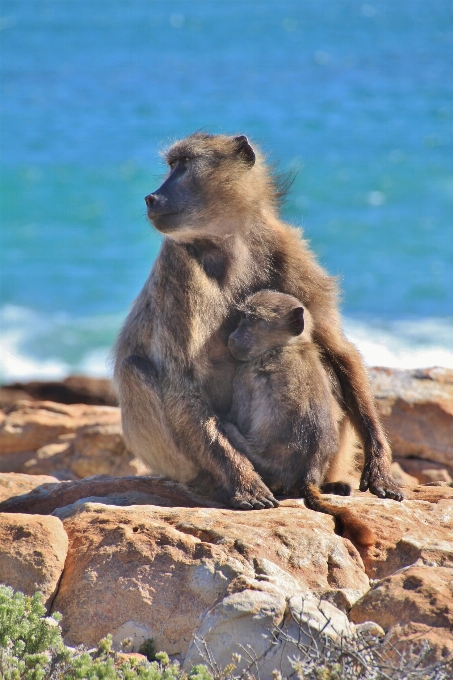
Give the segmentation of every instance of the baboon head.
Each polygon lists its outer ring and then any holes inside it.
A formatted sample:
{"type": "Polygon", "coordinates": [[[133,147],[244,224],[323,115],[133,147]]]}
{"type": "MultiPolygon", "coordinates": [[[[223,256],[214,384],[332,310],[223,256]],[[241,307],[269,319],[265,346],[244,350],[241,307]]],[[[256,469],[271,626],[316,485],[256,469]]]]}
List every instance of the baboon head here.
{"type": "Polygon", "coordinates": [[[149,219],[160,232],[181,240],[207,235],[226,235],[235,228],[240,218],[254,210],[258,204],[272,204],[275,197],[278,201],[278,190],[258,151],[253,148],[246,135],[232,136],[195,133],[171,146],[164,156],[169,168],[169,173],[160,188],[145,197],[149,219]]]}
{"type": "Polygon", "coordinates": [[[299,301],[295,297],[274,291],[261,291],[246,299],[240,309],[242,313],[242,318],[237,329],[229,337],[229,349],[233,356],[240,361],[248,361],[256,358],[266,351],[289,344],[293,340],[304,331],[304,309],[299,301]]]}

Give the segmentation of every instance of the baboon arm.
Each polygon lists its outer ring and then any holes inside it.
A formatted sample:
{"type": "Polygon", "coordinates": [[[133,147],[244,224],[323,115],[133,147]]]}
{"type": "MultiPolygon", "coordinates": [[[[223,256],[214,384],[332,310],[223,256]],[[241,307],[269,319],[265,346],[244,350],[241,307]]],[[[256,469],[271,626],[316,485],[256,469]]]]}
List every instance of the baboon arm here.
{"type": "Polygon", "coordinates": [[[314,339],[326,353],[341,384],[344,403],[352,423],[363,444],[365,456],[365,464],[361,480],[360,488],[363,492],[368,489],[377,496],[402,500],[403,496],[394,482],[390,472],[391,452],[376,410],[366,370],[360,352],[343,335],[333,313],[328,322],[317,318],[315,322],[314,339]]]}

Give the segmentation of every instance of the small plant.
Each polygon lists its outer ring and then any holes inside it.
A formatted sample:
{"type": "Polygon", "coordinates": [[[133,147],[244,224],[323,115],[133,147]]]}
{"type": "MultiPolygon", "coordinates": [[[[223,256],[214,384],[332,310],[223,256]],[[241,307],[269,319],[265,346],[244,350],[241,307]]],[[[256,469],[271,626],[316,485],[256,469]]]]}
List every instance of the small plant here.
{"type": "Polygon", "coordinates": [[[42,593],[36,593],[32,597],[28,597],[19,592],[14,593],[12,588],[5,586],[0,586],[0,677],[6,680],[18,680],[23,678],[27,680],[40,680],[46,676],[44,670],[51,662],[52,657],[63,653],[64,647],[59,624],[62,615],[56,613],[50,617],[46,617],[46,610],[42,602],[42,593]]]}
{"type": "Polygon", "coordinates": [[[156,652],[154,643],[154,639],[148,639],[143,642],[138,651],[142,654],[149,660],[147,661],[152,661],[156,660],[156,652]]]}

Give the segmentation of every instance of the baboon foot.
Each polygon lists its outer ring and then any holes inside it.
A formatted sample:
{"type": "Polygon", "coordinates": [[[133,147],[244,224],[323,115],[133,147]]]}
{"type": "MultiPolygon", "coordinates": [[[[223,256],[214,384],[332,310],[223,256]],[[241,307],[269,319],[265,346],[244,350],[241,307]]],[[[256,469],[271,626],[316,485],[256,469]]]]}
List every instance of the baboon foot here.
{"type": "Polygon", "coordinates": [[[322,493],[331,494],[342,496],[349,496],[351,493],[351,487],[349,483],[345,482],[332,482],[321,485],[321,489],[322,493]]]}
{"type": "Polygon", "coordinates": [[[386,465],[381,466],[374,461],[371,461],[365,464],[362,474],[359,490],[364,491],[368,490],[373,494],[381,498],[389,498],[397,501],[401,501],[405,498],[399,487],[393,479],[386,465]]]}
{"type": "Polygon", "coordinates": [[[243,510],[257,510],[277,507],[280,505],[266,485],[262,481],[257,475],[239,488],[237,488],[231,496],[227,499],[227,503],[232,507],[243,510]]]}

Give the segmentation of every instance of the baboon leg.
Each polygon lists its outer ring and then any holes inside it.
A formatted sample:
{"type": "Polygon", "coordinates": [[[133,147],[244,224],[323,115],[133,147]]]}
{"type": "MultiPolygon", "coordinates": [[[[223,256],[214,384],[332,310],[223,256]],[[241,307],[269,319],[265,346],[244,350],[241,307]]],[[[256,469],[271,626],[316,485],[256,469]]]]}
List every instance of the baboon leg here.
{"type": "MultiPolygon", "coordinates": [[[[344,494],[340,493],[339,495],[349,495],[350,491],[352,487],[357,488],[357,481],[358,472],[357,468],[355,444],[357,436],[348,418],[345,416],[339,421],[339,445],[337,450],[331,457],[329,461],[329,465],[323,481],[323,489],[329,485],[333,489],[335,484],[346,484],[349,488],[349,494],[344,494]]],[[[337,493],[334,491],[325,491],[325,493],[337,493]]]]}
{"type": "Polygon", "coordinates": [[[125,440],[128,447],[150,466],[153,472],[164,475],[185,483],[197,475],[198,469],[178,449],[171,434],[164,411],[156,371],[151,361],[136,355],[131,355],[122,360],[119,378],[119,393],[122,417],[122,427],[125,440]]]}
{"type": "Polygon", "coordinates": [[[204,471],[216,482],[210,490],[211,496],[234,507],[242,509],[256,509],[276,507],[278,502],[256,472],[247,457],[232,446],[218,418],[209,409],[196,384],[187,376],[181,374],[174,390],[172,381],[158,380],[156,371],[151,361],[136,355],[131,355],[122,361],[119,377],[119,390],[124,436],[127,445],[148,464],[154,471],[185,483],[200,477],[204,471]]]}
{"type": "Polygon", "coordinates": [[[173,437],[178,449],[184,451],[189,460],[198,465],[199,469],[208,472],[214,479],[217,486],[212,489],[212,496],[218,500],[238,509],[259,509],[277,507],[278,502],[256,471],[247,456],[233,446],[222,423],[209,406],[204,396],[200,392],[197,385],[190,376],[181,374],[177,385],[170,381],[167,389],[163,388],[163,403],[173,437]]]}
{"type": "Polygon", "coordinates": [[[351,487],[349,483],[345,482],[332,482],[321,485],[321,489],[322,493],[338,495],[343,496],[349,496],[351,493],[351,487]]]}
{"type": "Polygon", "coordinates": [[[337,332],[332,332],[332,325],[326,326],[323,319],[315,319],[314,334],[317,340],[327,353],[341,385],[344,402],[350,419],[363,445],[365,456],[365,462],[360,484],[360,490],[364,491],[368,489],[374,494],[382,498],[390,498],[401,501],[403,496],[393,479],[390,471],[391,455],[390,448],[386,438],[375,407],[367,374],[360,354],[356,348],[337,332]]]}

